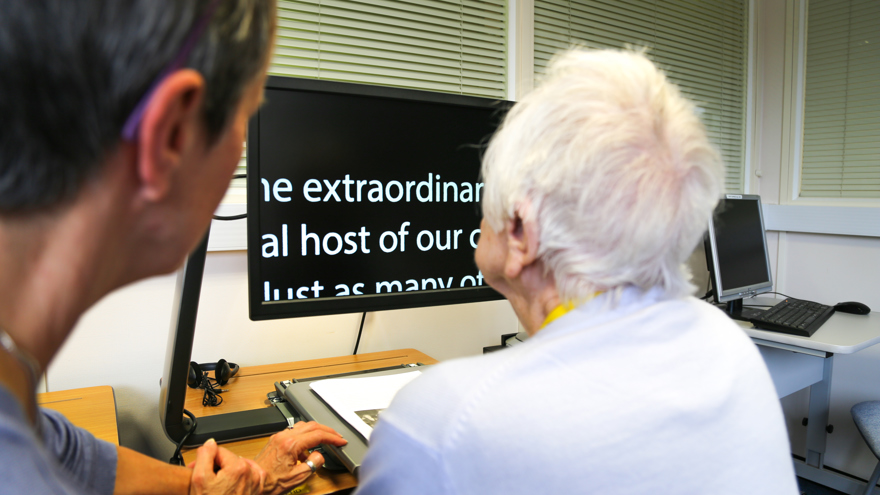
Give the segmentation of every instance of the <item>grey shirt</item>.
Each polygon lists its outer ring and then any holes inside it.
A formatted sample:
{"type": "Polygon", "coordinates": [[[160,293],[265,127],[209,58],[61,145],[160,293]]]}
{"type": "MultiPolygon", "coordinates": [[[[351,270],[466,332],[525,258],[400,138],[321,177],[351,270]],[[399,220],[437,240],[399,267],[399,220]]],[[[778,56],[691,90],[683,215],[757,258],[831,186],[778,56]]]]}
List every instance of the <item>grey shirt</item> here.
{"type": "Polygon", "coordinates": [[[51,410],[39,409],[40,433],[35,432],[18,402],[5,387],[0,386],[0,481],[0,494],[40,494],[44,493],[65,494],[112,494],[115,485],[117,461],[116,447],[108,442],[96,438],[86,431],[73,425],[61,414],[51,410]]]}

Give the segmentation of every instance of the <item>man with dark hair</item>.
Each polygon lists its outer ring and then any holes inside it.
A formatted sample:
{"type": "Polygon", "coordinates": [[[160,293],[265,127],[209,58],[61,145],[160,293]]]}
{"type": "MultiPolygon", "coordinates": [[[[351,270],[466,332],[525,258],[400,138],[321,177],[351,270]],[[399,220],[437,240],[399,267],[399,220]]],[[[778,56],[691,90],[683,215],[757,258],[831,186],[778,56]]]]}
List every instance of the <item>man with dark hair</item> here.
{"type": "Polygon", "coordinates": [[[320,443],[343,445],[345,440],[328,428],[308,422],[274,436],[255,461],[239,458],[210,440],[200,449],[193,469],[173,466],[98,440],[59,415],[36,408],[36,383],[83,313],[109,292],[143,278],[176,270],[201,237],[226,189],[240,155],[247,121],[259,106],[275,29],[275,0],[0,0],[0,265],[0,471],[1,493],[283,493],[305,480],[324,459],[307,451],[320,443]]]}

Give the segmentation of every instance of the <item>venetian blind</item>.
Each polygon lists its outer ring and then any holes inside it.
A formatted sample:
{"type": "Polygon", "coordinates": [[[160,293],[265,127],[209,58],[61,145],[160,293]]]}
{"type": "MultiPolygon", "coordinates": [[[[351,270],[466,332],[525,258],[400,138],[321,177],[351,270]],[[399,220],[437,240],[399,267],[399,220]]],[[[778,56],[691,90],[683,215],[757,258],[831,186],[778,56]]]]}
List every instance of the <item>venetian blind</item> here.
{"type": "Polygon", "coordinates": [[[802,161],[800,191],[802,197],[880,198],[880,4],[875,0],[811,0],[808,13],[802,161]]]}
{"type": "MultiPolygon", "coordinates": [[[[507,0],[279,0],[276,46],[269,73],[273,75],[312,78],[445,92],[502,99],[506,97],[507,75],[507,0]]],[[[238,173],[244,173],[245,161],[242,157],[238,173]]],[[[235,187],[243,187],[243,181],[236,181],[235,187]]]]}
{"type": "Polygon", "coordinates": [[[728,192],[743,192],[744,181],[748,35],[748,0],[621,0],[535,0],[535,79],[539,82],[547,64],[554,54],[575,45],[598,48],[648,47],[648,55],[681,89],[684,94],[697,105],[710,138],[721,152],[725,165],[725,187],[728,192]]]}

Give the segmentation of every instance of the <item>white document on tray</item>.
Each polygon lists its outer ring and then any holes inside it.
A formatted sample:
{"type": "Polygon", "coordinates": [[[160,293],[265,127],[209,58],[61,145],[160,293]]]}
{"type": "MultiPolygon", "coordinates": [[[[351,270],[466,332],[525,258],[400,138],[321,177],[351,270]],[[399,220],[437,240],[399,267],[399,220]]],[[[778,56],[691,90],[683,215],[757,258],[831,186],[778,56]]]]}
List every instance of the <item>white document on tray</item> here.
{"type": "Polygon", "coordinates": [[[316,381],[310,384],[311,389],[341,417],[359,432],[368,440],[381,411],[387,408],[398,391],[411,381],[420,375],[421,371],[415,370],[410,372],[378,376],[328,379],[316,381]]]}

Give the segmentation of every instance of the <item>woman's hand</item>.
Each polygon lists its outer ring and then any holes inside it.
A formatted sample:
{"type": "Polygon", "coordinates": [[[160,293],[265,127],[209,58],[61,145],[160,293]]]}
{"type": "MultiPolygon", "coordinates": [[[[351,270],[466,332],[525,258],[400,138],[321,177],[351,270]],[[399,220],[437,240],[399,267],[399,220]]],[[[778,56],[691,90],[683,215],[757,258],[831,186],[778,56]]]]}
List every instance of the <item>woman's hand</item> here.
{"type": "Polygon", "coordinates": [[[344,446],[348,442],[331,428],[314,422],[298,422],[293,428],[289,428],[272,436],[264,449],[256,456],[255,461],[266,473],[263,483],[264,495],[280,495],[287,492],[296,486],[304,482],[312,473],[312,469],[305,461],[311,461],[316,468],[321,466],[324,461],[323,456],[317,452],[309,453],[309,450],[323,443],[338,446],[344,446]]]}

